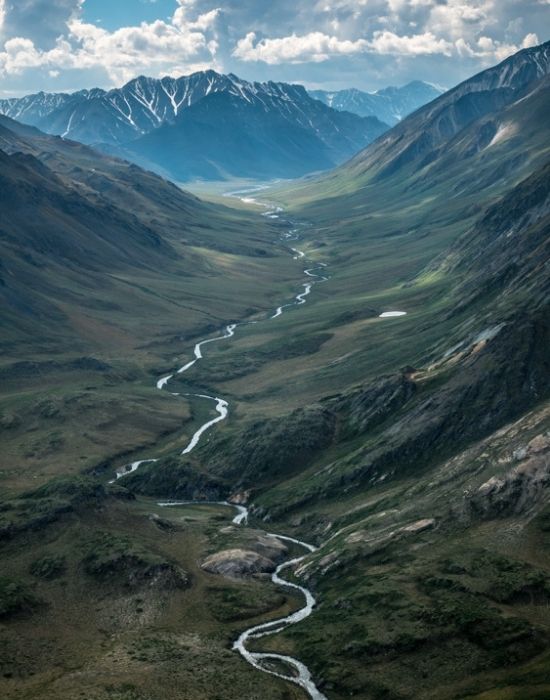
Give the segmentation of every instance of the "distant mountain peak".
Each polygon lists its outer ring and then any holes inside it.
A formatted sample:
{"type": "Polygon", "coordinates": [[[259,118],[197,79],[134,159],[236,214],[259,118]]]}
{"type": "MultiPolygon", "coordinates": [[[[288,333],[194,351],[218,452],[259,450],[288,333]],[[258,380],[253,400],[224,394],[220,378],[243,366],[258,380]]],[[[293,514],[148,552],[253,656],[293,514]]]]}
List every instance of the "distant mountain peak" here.
{"type": "Polygon", "coordinates": [[[389,86],[373,92],[365,92],[356,88],[352,88],[336,91],[328,91],[318,90],[309,92],[313,97],[338,110],[351,112],[363,116],[374,116],[382,121],[391,125],[395,124],[414,110],[439,96],[444,91],[435,86],[419,80],[414,80],[401,87],[389,86]]]}

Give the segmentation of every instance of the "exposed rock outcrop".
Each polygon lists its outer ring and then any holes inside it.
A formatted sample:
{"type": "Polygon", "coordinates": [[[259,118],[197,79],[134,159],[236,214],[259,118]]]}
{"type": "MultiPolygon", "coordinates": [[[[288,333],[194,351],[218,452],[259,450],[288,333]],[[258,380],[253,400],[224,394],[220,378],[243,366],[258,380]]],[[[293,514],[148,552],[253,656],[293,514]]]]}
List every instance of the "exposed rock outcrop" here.
{"type": "Polygon", "coordinates": [[[543,496],[546,488],[550,482],[550,434],[538,434],[526,446],[516,450],[513,455],[513,459],[519,462],[501,476],[494,476],[482,484],[470,499],[470,508],[485,517],[493,517],[504,515],[519,514],[530,510],[543,496]]]}
{"type": "Polygon", "coordinates": [[[207,557],[202,564],[203,570],[230,578],[239,578],[261,573],[266,573],[274,571],[278,563],[284,559],[288,551],[286,546],[277,538],[263,535],[258,535],[254,541],[249,542],[244,546],[223,550],[207,557]]]}
{"type": "Polygon", "coordinates": [[[275,563],[271,560],[251,550],[239,549],[228,549],[209,556],[202,564],[202,569],[211,573],[218,574],[230,578],[238,578],[259,573],[272,572],[275,568],[275,563]]]}

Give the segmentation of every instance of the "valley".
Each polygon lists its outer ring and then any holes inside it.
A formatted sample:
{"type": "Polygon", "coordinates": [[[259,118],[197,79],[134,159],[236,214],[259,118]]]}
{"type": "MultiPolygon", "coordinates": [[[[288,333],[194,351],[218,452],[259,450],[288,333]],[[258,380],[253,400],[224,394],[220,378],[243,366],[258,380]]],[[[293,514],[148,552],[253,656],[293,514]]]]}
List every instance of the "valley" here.
{"type": "MultiPolygon", "coordinates": [[[[169,179],[120,158],[119,143],[100,151],[0,116],[1,284],[2,357],[0,546],[5,569],[0,576],[0,694],[8,700],[234,700],[341,700],[350,696],[370,700],[543,700],[550,691],[550,569],[548,484],[550,480],[550,153],[547,115],[550,45],[526,48],[419,107],[336,168],[294,180],[289,157],[283,172],[225,171],[214,185],[205,178],[183,190],[186,148],[197,132],[184,128],[184,142],[168,137],[169,155],[182,171],[169,179]]],[[[278,105],[284,83],[245,83],[211,72],[164,84],[165,105],[178,103],[176,91],[193,80],[210,92],[181,113],[217,125],[216,101],[230,103],[229,124],[245,122],[266,84],[278,105]],[[237,82],[250,98],[246,105],[235,103],[237,82]]],[[[142,136],[156,155],[177,123],[168,123],[142,136]]],[[[64,109],[53,97],[42,102],[64,109]]]]}
{"type": "Polygon", "coordinates": [[[291,292],[295,277],[295,263],[274,241],[277,234],[267,219],[239,211],[207,205],[153,175],[140,180],[139,190],[132,189],[141,173],[74,143],[67,143],[63,153],[56,152],[57,141],[26,128],[21,135],[5,128],[3,146],[14,150],[2,172],[4,196],[14,205],[4,227],[17,227],[18,236],[5,237],[2,274],[2,350],[4,446],[3,482],[6,489],[27,487],[56,474],[59,448],[65,449],[75,471],[93,469],[103,461],[170,437],[190,416],[184,405],[167,406],[150,386],[149,376],[176,355],[183,338],[193,338],[256,309],[269,308],[277,293],[291,292]],[[50,252],[69,231],[79,232],[74,246],[52,257],[50,252]],[[266,278],[265,296],[263,300],[249,272],[266,278]],[[14,201],[9,188],[26,181],[30,183],[14,201]],[[29,208],[43,224],[40,232],[28,219],[29,208]],[[112,223],[104,239],[99,235],[106,215],[112,223]],[[42,187],[48,178],[50,183],[36,200],[32,188],[42,187]],[[73,214],[66,213],[64,196],[72,197],[73,214]],[[18,148],[28,151],[26,163],[22,164],[18,148]],[[76,425],[84,423],[89,427],[81,434],[76,425]],[[241,233],[238,244],[233,241],[236,229],[241,233]],[[249,302],[254,295],[257,307],[249,302]]]}
{"type": "MultiPolygon", "coordinates": [[[[305,689],[308,695],[319,700],[325,697],[317,689],[307,668],[300,662],[287,655],[282,656],[277,654],[252,652],[247,649],[247,641],[269,633],[274,634],[285,628],[289,624],[295,624],[311,614],[315,601],[310,592],[306,589],[293,583],[288,583],[278,576],[283,570],[300,562],[305,556],[291,558],[292,559],[279,565],[272,576],[273,583],[278,586],[283,586],[300,591],[306,598],[306,606],[284,617],[271,622],[253,626],[250,630],[243,632],[235,642],[234,646],[253,667],[284,680],[290,680],[305,689]],[[269,665],[279,661],[297,673],[298,677],[295,681],[292,673],[288,675],[279,670],[276,671],[269,665]]],[[[86,484],[82,484],[60,481],[58,485],[54,483],[42,490],[39,489],[36,495],[40,498],[44,494],[54,493],[58,488],[67,489],[67,495],[77,494],[80,499],[79,489],[83,488],[83,501],[87,501],[90,495],[95,499],[99,496],[100,500],[109,494],[97,489],[92,489],[92,494],[86,493],[86,484]]],[[[189,370],[204,357],[202,347],[212,342],[233,338],[236,328],[243,323],[235,323],[228,326],[222,335],[200,341],[196,344],[194,352],[195,358],[182,366],[175,374],[183,374],[189,370]]],[[[279,318],[287,307],[300,306],[306,302],[306,298],[319,277],[319,281],[327,281],[327,277],[316,275],[313,269],[305,269],[305,273],[312,281],[304,284],[305,292],[298,293],[293,302],[277,307],[274,313],[270,313],[267,317],[268,320],[279,318]]],[[[45,579],[56,578],[66,570],[66,562],[65,557],[58,556],[50,559],[44,558],[31,565],[31,569],[41,567],[44,571],[43,575],[45,579]]],[[[215,399],[220,417],[206,422],[197,430],[182,454],[190,454],[197,445],[203,433],[217,422],[227,417],[227,403],[221,399],[215,399]]],[[[133,462],[129,467],[117,470],[115,479],[108,480],[110,485],[121,479],[125,481],[125,477],[132,474],[145,465],[154,465],[158,461],[156,457],[133,462]]],[[[109,551],[108,547],[123,547],[127,550],[129,543],[121,539],[119,545],[111,536],[99,531],[97,535],[98,543],[109,551]]],[[[170,577],[178,576],[179,580],[167,582],[169,587],[175,586],[184,588],[188,583],[187,574],[182,571],[175,572],[165,565],[170,577]]],[[[205,502],[200,501],[183,503],[175,502],[158,503],[156,507],[175,509],[188,506],[193,512],[193,507],[200,506],[205,502]]],[[[278,540],[305,548],[309,553],[316,549],[294,538],[281,535],[268,535],[278,540]]],[[[11,595],[13,602],[4,601],[7,605],[18,604],[17,595],[25,596],[23,589],[16,587],[8,592],[8,584],[2,581],[4,588],[4,596],[11,595]]],[[[239,525],[246,522],[248,514],[247,509],[241,506],[237,506],[239,513],[232,519],[234,524],[239,525]]],[[[139,546],[135,555],[122,554],[122,549],[118,553],[126,562],[124,568],[133,564],[132,557],[141,565],[139,550],[139,546]]],[[[118,687],[123,692],[134,687],[132,684],[106,685],[105,689],[109,695],[112,690],[116,695],[118,687]]],[[[162,528],[174,529],[168,522],[153,513],[148,516],[162,528]]],[[[156,387],[161,390],[165,389],[174,375],[170,375],[159,379],[156,383],[156,387]]],[[[33,696],[35,692],[32,681],[23,691],[27,695],[33,696]]],[[[3,529],[3,538],[11,539],[11,524],[3,529]]],[[[23,607],[38,605],[30,596],[25,602],[21,601],[23,607]]],[[[292,247],[290,251],[294,254],[294,260],[305,256],[298,250],[292,247]]],[[[22,532],[35,529],[32,520],[28,526],[23,522],[22,532]]],[[[72,512],[72,507],[62,506],[60,513],[72,512]]],[[[205,399],[213,398],[197,393],[194,398],[205,399]]],[[[4,678],[12,679],[12,672],[4,673],[4,678]]],[[[259,320],[244,322],[245,325],[259,323],[259,320]]],[[[52,514],[54,523],[58,518],[55,509],[52,514]]],[[[284,242],[290,234],[286,233],[281,236],[284,242]]],[[[143,612],[143,608],[138,605],[137,612],[143,612]]],[[[179,396],[179,393],[170,392],[172,396],[179,396]]],[[[252,203],[249,197],[245,197],[244,200],[252,203]]],[[[117,563],[114,559],[115,570],[111,574],[116,571],[117,563]]],[[[117,573],[124,576],[123,569],[117,573]]],[[[5,614],[12,612],[8,607],[5,614]]],[[[8,680],[7,693],[11,684],[8,680]]],[[[12,697],[18,697],[17,690],[12,697]]],[[[160,586],[167,585],[161,580],[160,586]]],[[[293,240],[298,237],[294,232],[293,240]]],[[[138,599],[138,603],[142,604],[142,599],[138,599]]],[[[321,265],[318,269],[325,271],[321,265]]],[[[136,584],[128,582],[127,586],[136,584]]],[[[10,650],[8,650],[8,664],[9,660],[10,650]]],[[[188,398],[190,394],[182,394],[188,398]]],[[[267,211],[267,217],[272,215],[267,211]]],[[[117,498],[116,492],[112,493],[117,498]]],[[[217,504],[211,504],[215,508],[217,504]]],[[[109,553],[111,559],[113,555],[109,553]]]]}

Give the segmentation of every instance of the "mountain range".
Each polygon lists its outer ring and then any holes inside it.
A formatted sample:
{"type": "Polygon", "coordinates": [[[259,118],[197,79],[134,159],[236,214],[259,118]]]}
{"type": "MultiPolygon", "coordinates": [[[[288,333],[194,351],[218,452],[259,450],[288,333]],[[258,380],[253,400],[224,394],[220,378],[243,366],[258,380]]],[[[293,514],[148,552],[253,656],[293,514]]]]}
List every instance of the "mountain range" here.
{"type": "Polygon", "coordinates": [[[389,127],[374,116],[362,117],[355,114],[334,110],[309,96],[304,87],[282,83],[253,83],[241,80],[235,75],[221,75],[212,70],[175,79],[138,77],[121,88],[106,92],[99,89],[68,94],[51,95],[43,93],[0,102],[0,112],[49,133],[97,146],[179,180],[243,177],[266,178],[297,176],[331,167],[351,157],[389,127]]]}
{"type": "Polygon", "coordinates": [[[310,90],[308,94],[333,108],[342,111],[348,111],[363,116],[373,116],[392,126],[416,109],[433,100],[443,93],[443,89],[422,81],[416,80],[399,87],[389,87],[370,93],[353,88],[331,92],[324,90],[310,90]]]}

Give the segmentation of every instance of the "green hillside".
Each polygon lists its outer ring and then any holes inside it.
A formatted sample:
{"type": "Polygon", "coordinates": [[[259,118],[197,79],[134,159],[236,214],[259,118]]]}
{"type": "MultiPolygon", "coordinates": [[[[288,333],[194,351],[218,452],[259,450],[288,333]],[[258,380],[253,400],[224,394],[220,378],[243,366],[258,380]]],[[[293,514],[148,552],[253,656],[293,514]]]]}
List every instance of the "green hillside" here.
{"type": "Polygon", "coordinates": [[[1,364],[2,390],[0,397],[3,455],[1,479],[5,489],[28,485],[56,474],[83,471],[175,433],[178,437],[190,416],[187,402],[169,402],[154,389],[154,377],[184,354],[196,336],[208,334],[230,321],[270,307],[293,288],[299,268],[277,244],[277,229],[254,213],[207,204],[157,176],[121,161],[102,156],[86,146],[48,136],[3,117],[0,126],[0,201],[3,213],[0,225],[1,264],[0,275],[1,364]],[[259,288],[256,279],[266,280],[259,288]]]}

